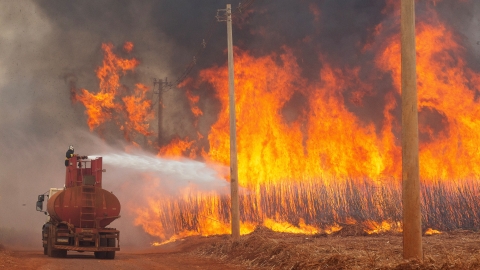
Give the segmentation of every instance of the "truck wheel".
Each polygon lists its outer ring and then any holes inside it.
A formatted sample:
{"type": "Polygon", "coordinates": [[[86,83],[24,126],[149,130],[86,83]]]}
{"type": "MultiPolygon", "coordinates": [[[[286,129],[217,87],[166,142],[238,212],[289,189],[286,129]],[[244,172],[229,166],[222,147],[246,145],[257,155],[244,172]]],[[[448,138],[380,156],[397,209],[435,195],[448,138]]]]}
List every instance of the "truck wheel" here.
{"type": "Polygon", "coordinates": [[[46,236],[47,244],[47,253],[48,257],[55,257],[56,254],[54,249],[53,247],[55,239],[55,227],[51,226],[46,226],[47,229],[48,227],[48,231],[46,236]]]}
{"type": "Polygon", "coordinates": [[[105,253],[107,252],[96,251],[95,253],[94,251],[95,258],[100,259],[105,259],[107,254],[105,253]]]}
{"type": "MultiPolygon", "coordinates": [[[[67,253],[67,250],[55,249],[53,247],[53,243],[54,239],[50,237],[47,238],[47,243],[46,254],[50,257],[57,257],[62,258],[66,257],[67,253]]],[[[44,247],[44,251],[45,253],[45,249],[44,247]]]]}
{"type": "Polygon", "coordinates": [[[67,250],[52,249],[51,252],[51,253],[50,257],[59,258],[65,258],[67,254],[67,250]]]}
{"type": "Polygon", "coordinates": [[[44,250],[44,255],[47,255],[48,254],[47,249],[47,245],[45,243],[46,240],[48,244],[48,232],[46,232],[46,225],[44,224],[42,228],[42,246],[44,250]]]}
{"type": "Polygon", "coordinates": [[[67,254],[67,250],[55,250],[55,256],[53,257],[64,258],[65,258],[67,254]]]}
{"type": "MultiPolygon", "coordinates": [[[[107,238],[107,246],[110,247],[115,247],[116,245],[116,239],[114,238],[107,238]]],[[[115,257],[115,251],[107,251],[106,258],[109,259],[114,259],[115,257]]]]}
{"type": "Polygon", "coordinates": [[[106,258],[109,259],[114,259],[115,257],[115,251],[107,251],[106,254],[106,258]]]}
{"type": "Polygon", "coordinates": [[[52,241],[50,237],[50,234],[47,238],[47,253],[48,257],[54,257],[54,253],[52,245],[52,241]]]}

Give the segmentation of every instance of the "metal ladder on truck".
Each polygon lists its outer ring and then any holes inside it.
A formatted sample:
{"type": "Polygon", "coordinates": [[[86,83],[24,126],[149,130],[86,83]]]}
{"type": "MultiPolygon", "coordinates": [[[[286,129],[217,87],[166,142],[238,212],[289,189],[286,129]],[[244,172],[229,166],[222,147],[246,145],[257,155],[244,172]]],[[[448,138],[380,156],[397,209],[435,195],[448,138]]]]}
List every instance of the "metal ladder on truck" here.
{"type": "Polygon", "coordinates": [[[95,186],[91,185],[82,185],[82,201],[80,217],[80,228],[93,228],[97,227],[95,217],[96,217],[95,194],[95,186]]]}

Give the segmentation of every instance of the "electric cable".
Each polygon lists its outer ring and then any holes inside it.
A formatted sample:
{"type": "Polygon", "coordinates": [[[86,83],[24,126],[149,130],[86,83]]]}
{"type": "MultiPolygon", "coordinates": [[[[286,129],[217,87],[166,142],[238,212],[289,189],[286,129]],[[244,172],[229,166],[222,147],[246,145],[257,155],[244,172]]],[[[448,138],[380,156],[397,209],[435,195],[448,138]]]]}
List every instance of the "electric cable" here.
{"type": "MultiPolygon", "coordinates": [[[[167,83],[161,88],[163,93],[164,92],[171,90],[173,86],[177,87],[180,84],[186,79],[196,65],[202,54],[206,48],[209,43],[212,36],[216,28],[217,23],[219,19],[218,12],[215,20],[211,21],[207,31],[206,37],[202,39],[201,45],[196,52],[193,57],[191,61],[185,68],[181,75],[172,83],[167,83]]],[[[247,10],[256,0],[246,0],[238,3],[240,4],[238,6],[232,14],[232,17],[237,14],[242,13],[242,11],[247,10]]],[[[154,86],[158,82],[154,81],[154,86]]]]}

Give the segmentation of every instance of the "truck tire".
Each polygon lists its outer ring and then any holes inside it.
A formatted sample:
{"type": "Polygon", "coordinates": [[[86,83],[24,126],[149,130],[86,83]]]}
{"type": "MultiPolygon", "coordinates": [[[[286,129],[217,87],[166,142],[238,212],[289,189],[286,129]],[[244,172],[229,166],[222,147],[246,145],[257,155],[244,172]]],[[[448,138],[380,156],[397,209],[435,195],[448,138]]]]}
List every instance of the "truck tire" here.
{"type": "MultiPolygon", "coordinates": [[[[52,235],[55,235],[55,228],[51,227],[53,228],[49,228],[48,234],[47,237],[47,243],[46,252],[49,257],[57,257],[62,258],[66,257],[67,253],[67,250],[64,250],[54,249],[55,237],[52,237],[52,235]]],[[[45,247],[44,249],[44,254],[45,252],[45,247]]]]}
{"type": "Polygon", "coordinates": [[[44,255],[48,255],[48,236],[49,226],[47,223],[43,225],[42,230],[42,244],[44,251],[44,255]]]}
{"type": "MultiPolygon", "coordinates": [[[[107,246],[110,247],[115,247],[116,245],[116,239],[114,238],[108,238],[107,241],[107,246]]],[[[106,254],[106,258],[109,259],[114,259],[115,257],[115,251],[107,251],[106,254]]]]}
{"type": "Polygon", "coordinates": [[[49,243],[47,249],[47,254],[49,257],[58,258],[65,258],[67,254],[67,250],[55,249],[54,250],[53,245],[51,241],[49,239],[49,243]]]}
{"type": "Polygon", "coordinates": [[[114,259],[115,257],[115,251],[107,251],[106,254],[106,259],[114,259]]]}
{"type": "Polygon", "coordinates": [[[67,254],[67,250],[60,249],[58,250],[54,250],[55,254],[54,258],[55,257],[62,258],[65,258],[67,254]]]}
{"type": "Polygon", "coordinates": [[[100,251],[96,251],[95,253],[94,251],[95,258],[100,259],[105,259],[107,254],[105,253],[107,252],[100,251]]]}
{"type": "Polygon", "coordinates": [[[48,257],[53,257],[53,253],[54,253],[53,251],[52,240],[50,236],[50,232],[47,237],[47,253],[48,257]]]}
{"type": "MultiPolygon", "coordinates": [[[[95,258],[100,259],[105,259],[107,253],[104,251],[96,251],[95,253],[94,251],[95,258]]],[[[108,245],[107,239],[105,238],[99,238],[99,247],[107,247],[108,245]]]]}

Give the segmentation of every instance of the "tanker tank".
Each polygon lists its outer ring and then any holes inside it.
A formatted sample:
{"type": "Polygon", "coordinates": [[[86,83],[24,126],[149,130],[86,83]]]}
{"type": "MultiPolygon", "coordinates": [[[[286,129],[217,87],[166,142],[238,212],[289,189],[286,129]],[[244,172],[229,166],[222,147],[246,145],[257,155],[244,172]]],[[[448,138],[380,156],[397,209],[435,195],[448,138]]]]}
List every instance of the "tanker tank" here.
{"type": "Polygon", "coordinates": [[[96,227],[103,228],[107,226],[112,222],[119,217],[120,209],[120,203],[115,195],[101,188],[93,186],[75,186],[56,193],[47,201],[47,211],[50,217],[60,222],[65,221],[74,226],[80,228],[91,228],[96,227]]]}

